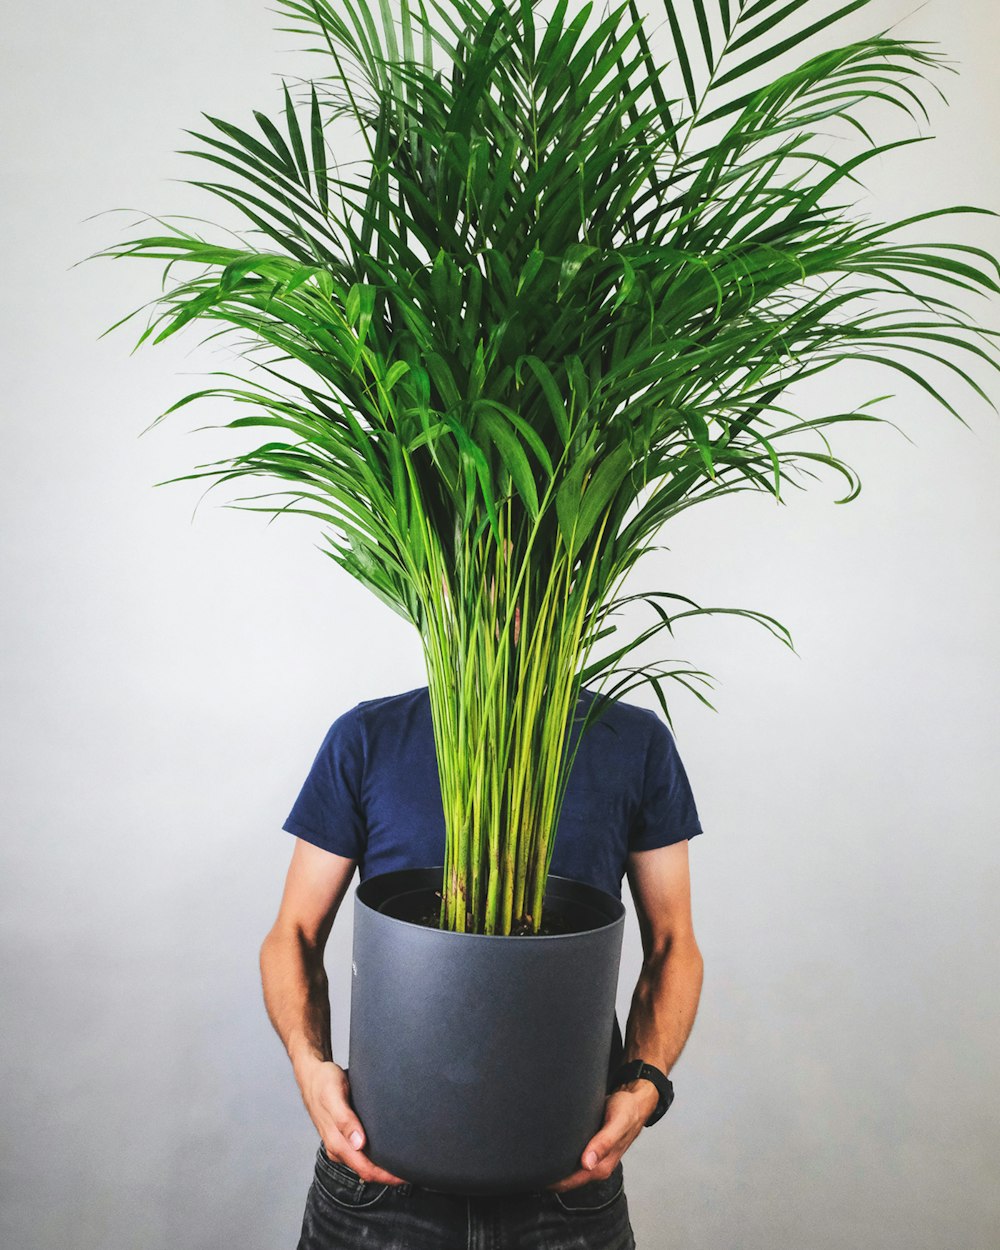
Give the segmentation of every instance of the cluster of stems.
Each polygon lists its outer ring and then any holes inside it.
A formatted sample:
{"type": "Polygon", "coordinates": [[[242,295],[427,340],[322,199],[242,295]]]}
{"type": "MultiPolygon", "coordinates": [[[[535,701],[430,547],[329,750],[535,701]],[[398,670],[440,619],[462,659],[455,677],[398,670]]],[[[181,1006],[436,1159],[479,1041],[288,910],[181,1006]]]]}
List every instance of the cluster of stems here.
{"type": "Polygon", "coordinates": [[[550,562],[533,559],[537,526],[525,535],[509,502],[499,510],[499,535],[485,527],[475,543],[467,531],[459,536],[451,561],[428,532],[427,571],[422,587],[422,630],[446,832],[440,925],[453,931],[508,935],[517,924],[539,931],[559,812],[580,735],[568,753],[581,685],[579,672],[593,618],[592,583],[597,544],[585,560],[574,559],[558,537],[550,562]]]}

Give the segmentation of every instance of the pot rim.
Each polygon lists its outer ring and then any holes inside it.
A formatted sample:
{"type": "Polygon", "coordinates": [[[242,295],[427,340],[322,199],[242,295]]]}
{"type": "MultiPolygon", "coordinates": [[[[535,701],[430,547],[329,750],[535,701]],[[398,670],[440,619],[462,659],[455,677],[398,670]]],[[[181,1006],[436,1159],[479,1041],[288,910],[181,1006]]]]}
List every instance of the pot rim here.
{"type": "Polygon", "coordinates": [[[590,883],[553,874],[547,878],[547,888],[554,884],[566,886],[583,893],[584,897],[577,900],[586,904],[586,895],[591,894],[607,910],[614,910],[617,914],[590,928],[567,933],[518,935],[510,934],[479,934],[436,928],[394,916],[372,905],[362,892],[371,893],[392,877],[399,877],[403,882],[408,875],[418,881],[433,873],[443,878],[443,864],[430,867],[397,869],[368,876],[355,888],[355,906],[360,906],[387,922],[431,935],[439,935],[444,938],[488,942],[515,940],[519,943],[577,941],[624,924],[626,909],[621,899],[590,883]],[[366,891],[366,887],[376,882],[380,884],[366,891]]]}

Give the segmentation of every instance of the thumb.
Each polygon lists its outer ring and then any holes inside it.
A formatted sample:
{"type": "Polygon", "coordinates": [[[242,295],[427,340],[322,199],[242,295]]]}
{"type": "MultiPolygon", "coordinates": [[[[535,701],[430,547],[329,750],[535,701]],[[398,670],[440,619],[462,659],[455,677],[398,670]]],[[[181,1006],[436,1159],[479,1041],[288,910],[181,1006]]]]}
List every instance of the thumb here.
{"type": "Polygon", "coordinates": [[[337,1127],[347,1141],[356,1149],[360,1149],[364,1146],[365,1136],[363,1128],[357,1117],[351,1110],[345,1109],[338,1118],[337,1127]]]}
{"type": "Polygon", "coordinates": [[[341,1094],[336,1100],[334,1119],[336,1126],[344,1138],[356,1149],[361,1149],[365,1141],[365,1135],[363,1127],[351,1104],[349,1096],[349,1082],[345,1076],[343,1080],[343,1089],[341,1094]]]}
{"type": "Polygon", "coordinates": [[[590,1170],[597,1166],[610,1150],[614,1147],[621,1137],[622,1133],[622,1126],[613,1116],[609,1116],[602,1128],[589,1142],[582,1153],[581,1161],[584,1168],[590,1170]]]}
{"type": "Polygon", "coordinates": [[[583,1152],[581,1161],[585,1169],[592,1170],[602,1159],[612,1144],[602,1133],[597,1134],[588,1144],[583,1152]]]}

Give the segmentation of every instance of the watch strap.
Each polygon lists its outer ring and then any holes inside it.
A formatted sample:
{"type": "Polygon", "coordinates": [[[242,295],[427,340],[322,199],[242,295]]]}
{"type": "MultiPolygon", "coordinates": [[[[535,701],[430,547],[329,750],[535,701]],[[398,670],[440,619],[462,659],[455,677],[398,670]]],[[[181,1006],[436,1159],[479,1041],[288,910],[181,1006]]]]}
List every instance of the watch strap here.
{"type": "Polygon", "coordinates": [[[657,1088],[659,1095],[658,1104],[645,1123],[647,1127],[657,1122],[665,1113],[673,1101],[674,1095],[672,1083],[665,1073],[658,1068],[639,1059],[635,1059],[622,1064],[614,1074],[608,1088],[609,1093],[616,1089],[637,1079],[647,1079],[657,1088]]]}

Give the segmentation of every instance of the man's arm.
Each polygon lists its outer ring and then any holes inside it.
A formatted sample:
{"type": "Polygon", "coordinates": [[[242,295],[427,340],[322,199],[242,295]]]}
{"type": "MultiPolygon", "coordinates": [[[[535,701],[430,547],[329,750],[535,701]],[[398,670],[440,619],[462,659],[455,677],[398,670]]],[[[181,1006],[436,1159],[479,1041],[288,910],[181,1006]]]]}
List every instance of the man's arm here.
{"type": "Polygon", "coordinates": [[[401,1179],[374,1165],[360,1149],[364,1144],[364,1129],[349,1102],[349,1082],[345,1070],[332,1061],[328,983],[323,961],[324,950],[338,910],[353,877],[356,862],[296,839],[277,919],[260,948],[260,965],[266,1010],[289,1055],[303,1101],[329,1155],[350,1165],[363,1179],[399,1184],[401,1179]]]}
{"type": "MultiPolygon", "coordinates": [[[[668,1073],[681,1053],[693,1025],[702,986],[703,960],[693,932],[687,840],[665,847],[629,854],[628,878],[636,909],[643,949],[643,965],[633,996],[625,1034],[625,1061],[640,1058],[668,1073]]],[[[639,1133],[658,1102],[658,1094],[652,1083],[641,1078],[610,1094],[605,1105],[605,1124],[583,1150],[583,1168],[550,1189],[565,1190],[609,1175],[639,1133]]]]}
{"type": "MultiPolygon", "coordinates": [[[[630,854],[627,874],[635,903],[643,950],[643,966],[632,999],[625,1037],[625,1061],[640,1057],[668,1074],[682,1051],[694,1023],[703,979],[703,960],[693,930],[688,844],[687,840],[655,850],[630,854]]],[[[644,1093],[651,1113],[657,1102],[655,1087],[641,1079],[624,1088],[644,1093]]]]}

